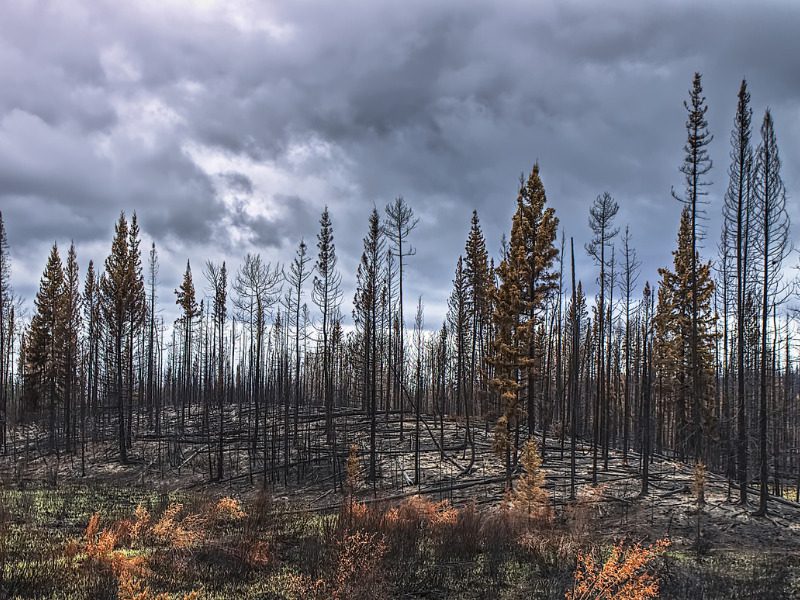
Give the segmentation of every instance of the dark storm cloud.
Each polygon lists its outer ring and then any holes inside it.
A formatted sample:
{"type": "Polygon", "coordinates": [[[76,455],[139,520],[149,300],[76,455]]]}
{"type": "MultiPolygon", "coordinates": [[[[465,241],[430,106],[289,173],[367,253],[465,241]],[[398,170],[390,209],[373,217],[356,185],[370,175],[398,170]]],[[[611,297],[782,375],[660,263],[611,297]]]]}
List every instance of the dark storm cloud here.
{"type": "Polygon", "coordinates": [[[221,175],[226,181],[229,187],[234,190],[248,195],[253,193],[253,185],[251,179],[244,174],[235,172],[222,173],[221,175]]]}
{"type": "Polygon", "coordinates": [[[289,240],[298,242],[302,238],[310,241],[315,232],[315,226],[319,215],[310,212],[306,203],[303,199],[297,196],[290,196],[276,195],[272,200],[284,210],[281,215],[269,218],[259,215],[250,215],[243,210],[238,209],[230,213],[230,225],[244,232],[250,243],[257,248],[268,251],[281,249],[289,240]]]}
{"type": "Polygon", "coordinates": [[[169,295],[189,257],[197,270],[206,257],[235,265],[246,251],[260,251],[270,260],[288,262],[301,236],[313,247],[318,215],[327,203],[332,211],[345,283],[351,285],[369,210],[403,194],[421,218],[412,241],[418,252],[410,261],[409,298],[424,294],[430,327],[442,317],[457,256],[462,250],[472,208],[478,209],[492,253],[509,225],[519,176],[538,159],[549,198],[568,234],[576,237],[580,275],[591,287],[593,271],[581,248],[588,238],[587,207],[596,195],[608,189],[620,204],[619,226],[629,224],[644,265],[643,281],[670,260],[680,207],[670,196],[671,186],[680,191],[685,96],[695,69],[704,73],[715,162],[704,253],[711,258],[716,248],[721,198],[727,183],[727,146],[739,80],[746,75],[751,83],[756,125],[767,104],[774,108],[790,198],[798,187],[800,58],[796,32],[800,9],[793,3],[614,2],[606,4],[561,2],[466,3],[462,2],[185,2],[9,2],[0,25],[0,198],[15,258],[15,283],[30,296],[52,240],[77,242],[80,256],[103,261],[118,211],[137,211],[145,234],[161,248],[163,298],[169,295]]]}

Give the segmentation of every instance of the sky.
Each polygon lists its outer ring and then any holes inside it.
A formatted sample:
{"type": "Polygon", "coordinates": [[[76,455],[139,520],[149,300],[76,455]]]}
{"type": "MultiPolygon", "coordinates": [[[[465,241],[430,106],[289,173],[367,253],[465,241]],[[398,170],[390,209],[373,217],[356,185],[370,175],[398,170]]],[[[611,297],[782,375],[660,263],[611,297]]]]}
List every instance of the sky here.
{"type": "Polygon", "coordinates": [[[407,263],[406,314],[410,322],[417,296],[422,296],[427,327],[437,327],[443,319],[458,255],[463,252],[472,209],[477,209],[491,253],[496,256],[514,210],[519,177],[538,161],[548,198],[566,235],[575,239],[579,278],[590,291],[597,275],[583,245],[589,240],[588,209],[597,195],[607,190],[619,204],[618,227],[629,226],[642,266],[641,280],[657,281],[657,267],[670,265],[681,208],[669,191],[684,189],[679,169],[686,135],[684,102],[695,70],[703,73],[713,160],[703,257],[716,256],[723,196],[728,183],[729,141],[740,80],[748,78],[754,112],[755,141],[765,107],[773,111],[792,221],[800,224],[797,196],[800,189],[800,2],[641,2],[406,0],[399,2],[338,1],[146,0],[136,2],[4,0],[0,22],[0,203],[11,248],[13,287],[30,308],[51,245],[56,242],[64,252],[74,240],[82,270],[91,259],[101,266],[110,249],[114,223],[121,210],[138,213],[145,251],[154,240],[160,254],[159,303],[168,321],[177,315],[173,294],[190,259],[198,289],[206,289],[200,270],[205,260],[225,261],[233,272],[248,251],[274,263],[288,263],[302,238],[314,250],[320,213],[327,204],[331,212],[345,293],[344,314],[350,314],[354,276],[370,211],[403,196],[420,220],[410,239],[417,253],[407,263]]]}

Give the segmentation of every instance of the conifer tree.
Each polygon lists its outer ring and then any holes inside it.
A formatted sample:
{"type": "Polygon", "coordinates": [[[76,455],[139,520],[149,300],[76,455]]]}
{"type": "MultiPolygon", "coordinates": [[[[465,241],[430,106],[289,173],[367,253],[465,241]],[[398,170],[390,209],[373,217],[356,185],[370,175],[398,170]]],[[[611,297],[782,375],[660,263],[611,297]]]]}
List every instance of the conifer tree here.
{"type": "Polygon", "coordinates": [[[181,396],[181,414],[180,418],[181,430],[185,429],[187,399],[191,402],[192,336],[194,320],[199,315],[195,289],[193,282],[190,263],[188,259],[182,282],[179,288],[175,290],[176,298],[176,303],[182,310],[181,320],[184,338],[183,353],[183,390],[181,396]]]}
{"type": "Polygon", "coordinates": [[[513,217],[510,242],[504,257],[497,269],[498,284],[494,297],[494,311],[493,318],[495,330],[493,352],[490,362],[494,369],[494,376],[490,383],[499,396],[502,410],[494,429],[494,450],[505,460],[506,488],[510,490],[512,481],[512,467],[516,461],[519,424],[525,413],[520,401],[521,379],[529,365],[531,322],[527,317],[531,312],[526,292],[530,283],[530,276],[526,242],[531,237],[526,230],[530,222],[525,217],[522,199],[518,198],[517,210],[513,217]]]}
{"type": "Polygon", "coordinates": [[[156,420],[156,434],[160,434],[160,412],[155,405],[155,360],[156,296],[157,277],[159,268],[158,255],[155,244],[153,241],[148,257],[149,301],[149,308],[147,312],[148,320],[147,369],[146,396],[146,402],[148,414],[148,425],[152,425],[154,413],[156,420]]]}
{"type": "Polygon", "coordinates": [[[677,448],[681,458],[685,458],[688,450],[692,449],[696,455],[705,456],[708,441],[714,432],[713,403],[715,332],[715,316],[711,304],[715,288],[711,275],[711,263],[699,263],[698,257],[692,258],[692,225],[690,208],[685,207],[681,214],[677,248],[673,253],[673,269],[662,268],[658,270],[662,278],[659,290],[659,302],[656,317],[656,327],[659,333],[658,343],[661,359],[660,368],[666,369],[675,382],[674,397],[676,418],[677,448]],[[698,397],[692,396],[697,377],[705,384],[698,397]],[[692,264],[697,264],[694,276],[692,264]],[[702,373],[695,377],[698,368],[702,373]],[[699,296],[693,297],[695,289],[699,296]]]}
{"type": "Polygon", "coordinates": [[[631,387],[632,383],[631,372],[631,356],[632,352],[631,339],[631,307],[632,297],[638,278],[640,263],[637,257],[635,249],[631,247],[631,238],[629,227],[626,226],[623,241],[624,262],[623,285],[623,291],[625,295],[625,381],[623,417],[623,460],[627,461],[629,442],[629,429],[631,414],[631,387]]]}
{"type": "MultiPolygon", "coordinates": [[[[688,114],[686,123],[687,139],[684,149],[685,156],[683,165],[679,168],[685,179],[685,191],[682,197],[673,192],[673,196],[689,209],[690,227],[690,283],[692,303],[690,318],[691,326],[689,352],[690,367],[687,391],[692,412],[696,414],[701,411],[702,400],[709,382],[703,380],[705,371],[700,354],[701,336],[698,311],[702,309],[696,304],[702,293],[700,289],[699,256],[698,246],[702,233],[698,221],[702,216],[703,197],[708,194],[704,189],[710,184],[704,179],[713,166],[707,148],[714,137],[709,133],[705,115],[708,109],[703,91],[701,74],[696,72],[694,76],[689,101],[683,102],[688,114]]],[[[690,441],[696,459],[702,458],[702,440],[694,435],[690,441]]]]}
{"type": "Polygon", "coordinates": [[[357,287],[354,302],[354,320],[359,330],[362,348],[361,357],[363,402],[370,417],[369,444],[369,462],[368,479],[374,483],[377,477],[376,436],[377,400],[377,321],[380,280],[380,267],[382,260],[384,242],[377,210],[373,209],[369,219],[368,233],[363,241],[363,251],[357,274],[357,287]]]}
{"type": "Polygon", "coordinates": [[[64,269],[63,286],[59,310],[61,314],[60,318],[64,358],[64,426],[67,452],[71,452],[73,448],[74,431],[73,426],[74,391],[77,383],[78,349],[78,338],[81,325],[81,316],[80,311],[81,297],[79,289],[79,270],[74,242],[70,247],[66,264],[64,269]]]}
{"type": "Polygon", "coordinates": [[[137,214],[134,210],[131,218],[128,241],[129,249],[130,289],[131,299],[128,318],[130,324],[127,339],[127,380],[128,414],[126,443],[130,449],[132,443],[132,437],[134,388],[136,380],[134,372],[134,355],[139,332],[144,323],[146,312],[146,298],[140,246],[140,231],[137,214]]]}
{"type": "Polygon", "coordinates": [[[337,257],[334,241],[333,228],[328,209],[326,206],[320,219],[320,230],[317,236],[318,257],[315,266],[317,274],[314,278],[312,294],[312,299],[320,311],[321,315],[320,331],[322,338],[323,384],[323,392],[326,420],[326,436],[329,443],[333,442],[334,431],[333,420],[332,360],[331,335],[342,298],[341,283],[341,276],[337,268],[337,257]]]}
{"type": "Polygon", "coordinates": [[[81,404],[81,457],[82,475],[85,475],[85,460],[87,404],[96,417],[97,413],[100,372],[99,363],[101,331],[102,333],[99,280],[94,267],[94,263],[90,259],[84,282],[83,303],[84,314],[83,321],[86,326],[86,371],[87,375],[86,392],[87,397],[81,404]]]}
{"type": "Polygon", "coordinates": [[[217,457],[217,471],[216,476],[218,480],[222,480],[224,471],[224,435],[225,427],[224,398],[225,382],[224,378],[225,356],[224,349],[225,333],[225,324],[227,316],[227,271],[225,262],[219,265],[207,260],[204,273],[210,285],[213,296],[213,311],[214,337],[216,344],[214,351],[216,357],[215,391],[219,421],[217,457]]]}
{"type": "Polygon", "coordinates": [[[524,509],[529,515],[535,513],[541,517],[549,516],[549,500],[547,491],[544,487],[545,477],[541,467],[542,463],[538,446],[533,436],[523,444],[520,456],[520,462],[525,472],[518,480],[514,489],[514,498],[524,509]]]}
{"type": "Polygon", "coordinates": [[[770,307],[781,301],[779,297],[786,289],[781,287],[781,271],[784,260],[790,251],[789,240],[789,220],[785,202],[785,191],[780,171],[781,165],[772,116],[769,108],[765,113],[761,129],[761,141],[756,151],[754,182],[754,202],[760,227],[756,248],[761,266],[761,308],[759,400],[759,457],[760,489],[758,515],[766,515],[768,494],[768,460],[767,433],[768,413],[767,400],[768,378],[768,319],[770,307]]]}
{"type": "Polygon", "coordinates": [[[449,332],[446,319],[437,335],[435,352],[436,370],[435,377],[436,381],[435,388],[436,412],[439,418],[439,443],[440,459],[444,459],[445,454],[444,437],[444,415],[446,411],[446,386],[448,350],[448,340],[449,332]]]}
{"type": "Polygon", "coordinates": [[[127,447],[125,419],[125,403],[123,383],[123,345],[131,326],[130,317],[138,300],[135,282],[135,274],[130,256],[129,229],[124,213],[121,213],[116,225],[111,251],[105,262],[105,272],[101,278],[100,287],[104,320],[113,344],[113,364],[115,373],[113,389],[116,397],[118,424],[118,442],[121,463],[127,462],[127,447]]]}
{"type": "Polygon", "coordinates": [[[574,241],[571,236],[570,243],[571,277],[571,287],[572,295],[569,307],[569,320],[568,324],[571,341],[570,394],[569,392],[571,437],[570,444],[570,499],[574,500],[576,496],[575,484],[576,472],[576,445],[579,395],[579,365],[581,321],[582,313],[581,309],[582,291],[579,283],[576,288],[574,241]]]}
{"type": "Polygon", "coordinates": [[[718,354],[716,378],[719,395],[719,434],[721,443],[720,454],[726,477],[732,482],[736,476],[735,456],[733,439],[734,433],[733,424],[733,396],[731,392],[731,371],[734,355],[731,351],[731,342],[730,313],[732,305],[732,286],[735,275],[732,263],[734,258],[730,242],[732,235],[728,228],[730,224],[726,219],[723,223],[720,241],[718,248],[719,255],[715,267],[718,274],[714,305],[718,315],[718,325],[721,329],[717,338],[718,354]]]}
{"type": "Polygon", "coordinates": [[[737,386],[736,397],[737,429],[737,475],[741,505],[747,504],[747,456],[748,444],[745,386],[745,335],[746,302],[750,270],[747,263],[748,251],[750,244],[748,237],[749,226],[752,212],[752,196],[749,183],[751,178],[753,155],[751,143],[751,132],[752,110],[749,105],[750,99],[746,81],[742,80],[738,94],[737,110],[731,135],[731,164],[729,168],[729,184],[725,197],[724,214],[726,229],[729,233],[726,242],[731,248],[736,260],[736,296],[734,309],[736,317],[736,366],[737,386]]]}
{"type": "MultiPolygon", "coordinates": [[[[415,351],[415,404],[414,408],[415,412],[415,459],[414,457],[415,473],[414,482],[417,486],[421,484],[421,474],[420,455],[421,451],[420,442],[421,408],[423,388],[422,376],[424,344],[424,335],[423,331],[424,323],[424,316],[422,299],[421,295],[418,299],[415,317],[414,336],[413,340],[415,351]]],[[[469,438],[469,423],[467,420],[467,435],[469,438]]]]}
{"type": "Polygon", "coordinates": [[[402,390],[404,383],[404,336],[405,326],[403,312],[403,298],[405,258],[415,255],[417,251],[406,241],[418,224],[419,219],[415,217],[413,210],[401,195],[385,207],[386,218],[381,231],[391,245],[389,250],[398,260],[398,318],[399,326],[396,387],[399,391],[399,396],[401,419],[400,425],[401,429],[400,434],[402,440],[404,407],[402,390]]]}
{"type": "Polygon", "coordinates": [[[620,230],[612,225],[620,207],[607,191],[596,198],[590,210],[589,224],[594,236],[585,249],[600,267],[599,279],[600,291],[598,299],[596,320],[598,341],[596,385],[597,389],[594,406],[593,423],[593,441],[592,482],[597,483],[597,461],[600,438],[603,437],[604,455],[608,439],[606,434],[608,410],[608,403],[605,373],[605,361],[606,309],[605,302],[607,285],[614,285],[607,278],[607,249],[620,230]]]}
{"type": "MultiPolygon", "coordinates": [[[[653,322],[652,294],[649,282],[645,282],[641,307],[642,312],[641,321],[642,355],[641,365],[642,373],[642,383],[641,387],[642,399],[642,405],[640,429],[641,441],[641,456],[642,478],[640,495],[645,496],[649,490],[649,467],[652,447],[651,442],[652,377],[653,365],[653,357],[652,344],[654,335],[653,322]]],[[[659,297],[662,290],[659,289],[659,297]]]]}
{"type": "Polygon", "coordinates": [[[301,239],[294,258],[290,266],[290,270],[287,279],[291,291],[287,305],[291,315],[294,338],[295,361],[294,368],[294,435],[296,440],[298,433],[299,407],[302,402],[300,374],[301,366],[301,337],[305,337],[305,332],[301,326],[301,315],[303,304],[304,287],[305,283],[313,272],[308,266],[312,259],[308,254],[305,242],[301,239]]]}
{"type": "Polygon", "coordinates": [[[27,364],[27,374],[30,379],[27,387],[33,394],[33,407],[38,408],[46,403],[48,412],[49,440],[49,448],[51,452],[56,451],[56,412],[63,395],[63,356],[62,337],[63,331],[61,319],[63,315],[61,308],[64,286],[63,267],[57,245],[53,243],[34,303],[36,311],[31,321],[26,354],[27,364]]]}
{"type": "Polygon", "coordinates": [[[468,284],[469,304],[472,312],[470,320],[472,326],[469,380],[470,384],[469,397],[471,403],[476,407],[476,380],[481,369],[485,352],[484,339],[484,332],[489,324],[491,318],[490,309],[490,301],[492,281],[489,269],[489,259],[485,241],[478,217],[477,211],[473,210],[469,235],[466,244],[464,258],[464,270],[468,284]]]}
{"type": "Polygon", "coordinates": [[[448,303],[447,323],[454,336],[455,367],[454,371],[455,381],[455,400],[457,413],[463,410],[466,420],[466,442],[470,443],[471,439],[470,430],[470,423],[469,404],[465,395],[465,375],[467,356],[467,351],[469,347],[469,333],[471,328],[470,313],[469,283],[464,268],[463,256],[459,256],[457,261],[452,290],[448,303]]]}
{"type": "MultiPolygon", "coordinates": [[[[528,310],[527,316],[531,332],[535,332],[542,322],[542,312],[551,295],[557,289],[558,273],[552,268],[559,252],[555,244],[558,226],[558,221],[553,208],[546,206],[547,200],[544,187],[539,174],[539,166],[536,162],[520,193],[522,216],[527,222],[523,230],[526,236],[524,241],[526,257],[528,264],[527,272],[528,280],[522,292],[526,295],[528,310]]],[[[528,435],[534,436],[536,386],[539,379],[541,367],[537,367],[537,358],[536,335],[530,335],[528,339],[527,390],[527,413],[528,435]]],[[[543,423],[543,435],[547,434],[543,423]]]]}

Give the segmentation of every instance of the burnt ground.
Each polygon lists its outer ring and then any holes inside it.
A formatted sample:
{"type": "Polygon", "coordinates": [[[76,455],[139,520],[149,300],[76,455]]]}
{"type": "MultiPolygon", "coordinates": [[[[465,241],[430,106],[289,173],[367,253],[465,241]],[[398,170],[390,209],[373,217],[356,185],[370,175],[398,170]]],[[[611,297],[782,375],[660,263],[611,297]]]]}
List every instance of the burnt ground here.
{"type": "MultiPolygon", "coordinates": [[[[245,498],[266,491],[275,501],[289,503],[294,511],[336,511],[343,498],[340,487],[334,490],[334,479],[341,481],[341,472],[334,475],[332,453],[324,448],[324,421],[318,413],[300,415],[300,436],[293,438],[288,483],[282,463],[269,462],[266,478],[262,461],[250,461],[244,423],[239,427],[239,414],[226,415],[226,477],[214,482],[209,461],[216,445],[199,434],[140,435],[130,453],[130,464],[120,465],[113,442],[88,443],[85,455],[86,476],[82,476],[80,453],[57,456],[37,451],[45,444],[33,429],[20,431],[12,455],[0,459],[0,488],[74,485],[140,489],[168,494],[197,492],[211,495],[232,494],[245,498]]],[[[576,459],[576,485],[579,496],[594,495],[596,508],[589,525],[595,533],[646,541],[669,536],[675,547],[696,548],[699,518],[702,548],[706,550],[794,553],[800,548],[800,505],[772,496],[767,517],[754,517],[755,507],[737,504],[738,492],[726,479],[708,472],[705,495],[706,503],[699,514],[693,491],[693,466],[657,456],[650,465],[650,494],[640,497],[641,482],[638,454],[631,452],[626,464],[619,451],[610,451],[607,469],[600,457],[597,487],[591,484],[592,450],[589,444],[579,443],[576,459]]],[[[482,506],[497,505],[504,497],[505,478],[502,462],[491,450],[491,433],[484,422],[473,426],[474,449],[465,443],[466,429],[463,421],[445,420],[442,432],[440,423],[429,417],[421,423],[421,481],[414,484],[414,423],[406,414],[401,435],[399,414],[381,415],[378,424],[378,477],[375,482],[362,484],[358,494],[364,502],[389,501],[418,494],[459,505],[473,501],[482,506]]],[[[570,470],[569,440],[548,439],[543,466],[547,487],[558,515],[564,515],[569,504],[570,470]]],[[[341,466],[350,443],[358,444],[362,471],[366,473],[369,423],[364,414],[343,410],[336,418],[337,431],[343,432],[336,451],[341,466]]],[[[277,439],[274,447],[282,448],[283,439],[277,439]]],[[[255,454],[261,457],[264,447],[258,447],[255,454]]],[[[751,503],[758,502],[754,491],[751,503]]]]}

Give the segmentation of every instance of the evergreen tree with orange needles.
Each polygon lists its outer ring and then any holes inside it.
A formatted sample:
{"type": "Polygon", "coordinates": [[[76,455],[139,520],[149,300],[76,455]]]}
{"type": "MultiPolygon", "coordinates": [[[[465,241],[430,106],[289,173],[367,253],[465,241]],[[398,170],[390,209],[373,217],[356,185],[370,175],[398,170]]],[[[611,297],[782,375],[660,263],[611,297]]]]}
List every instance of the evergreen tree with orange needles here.
{"type": "Polygon", "coordinates": [[[529,282],[529,264],[527,260],[526,245],[528,221],[525,217],[521,197],[512,224],[510,244],[497,270],[499,284],[494,294],[494,315],[495,333],[491,363],[494,368],[494,377],[490,384],[499,393],[501,414],[494,428],[494,451],[504,458],[507,490],[512,488],[512,469],[516,461],[519,439],[519,424],[524,414],[524,409],[520,402],[521,379],[529,363],[528,353],[531,322],[525,318],[530,308],[524,292],[529,282]]]}
{"type": "Polygon", "coordinates": [[[661,268],[659,272],[661,276],[655,320],[656,336],[653,344],[662,381],[671,382],[671,396],[674,404],[675,424],[675,445],[680,457],[684,459],[691,450],[700,458],[705,456],[714,428],[713,402],[714,390],[715,315],[711,305],[714,289],[710,262],[698,262],[698,256],[693,257],[691,211],[687,207],[682,211],[677,247],[673,254],[673,269],[661,268]],[[701,391],[696,386],[697,378],[704,383],[701,391]],[[702,376],[696,377],[696,369],[702,370],[702,376]]]}
{"type": "Polygon", "coordinates": [[[529,515],[536,513],[537,516],[548,517],[550,512],[547,492],[544,487],[545,477],[541,467],[542,461],[535,438],[531,437],[526,441],[521,450],[520,459],[524,472],[516,482],[513,493],[514,498],[529,515]]]}
{"type": "MultiPolygon", "coordinates": [[[[527,268],[526,272],[527,278],[522,290],[527,302],[527,317],[531,332],[535,332],[544,323],[543,310],[549,298],[558,288],[558,274],[553,267],[559,252],[555,244],[559,222],[552,207],[548,207],[545,190],[539,172],[538,161],[533,167],[521,191],[519,208],[526,223],[523,229],[527,268]]],[[[537,384],[542,375],[543,367],[541,358],[543,344],[537,344],[537,335],[529,335],[528,340],[526,379],[528,436],[533,437],[535,425],[537,384]]],[[[546,436],[546,422],[542,422],[544,440],[546,436]]]]}

